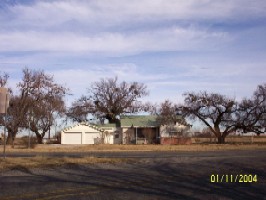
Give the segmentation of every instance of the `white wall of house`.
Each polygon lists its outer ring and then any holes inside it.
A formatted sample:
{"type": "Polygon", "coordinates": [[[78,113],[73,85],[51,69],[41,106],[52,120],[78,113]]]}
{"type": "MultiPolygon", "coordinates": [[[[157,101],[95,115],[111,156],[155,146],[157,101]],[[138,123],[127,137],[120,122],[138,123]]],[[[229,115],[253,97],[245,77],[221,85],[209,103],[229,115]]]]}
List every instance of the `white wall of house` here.
{"type": "Polygon", "coordinates": [[[177,123],[176,124],[170,127],[171,126],[168,126],[164,125],[160,127],[160,137],[165,137],[178,136],[178,132],[180,135],[181,133],[185,134],[185,131],[186,133],[189,129],[189,126],[185,126],[177,123]],[[173,131],[171,134],[169,131],[169,130],[173,131]]]}
{"type": "Polygon", "coordinates": [[[109,133],[105,135],[104,138],[104,144],[114,144],[114,135],[111,133],[109,133]]]}
{"type": "Polygon", "coordinates": [[[110,128],[105,128],[105,130],[103,134],[104,136],[104,143],[107,144],[121,144],[122,142],[122,136],[121,132],[123,130],[119,127],[112,127],[110,128]]]}

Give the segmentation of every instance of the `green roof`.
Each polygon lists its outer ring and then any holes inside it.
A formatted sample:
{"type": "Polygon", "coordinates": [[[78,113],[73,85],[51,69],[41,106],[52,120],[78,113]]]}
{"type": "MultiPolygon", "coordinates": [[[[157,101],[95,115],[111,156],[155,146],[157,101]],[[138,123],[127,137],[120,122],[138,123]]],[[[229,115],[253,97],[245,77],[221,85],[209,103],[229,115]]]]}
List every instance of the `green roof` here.
{"type": "MultiPolygon", "coordinates": [[[[121,127],[131,127],[133,124],[133,127],[159,127],[160,125],[158,121],[157,120],[157,116],[155,115],[132,115],[128,116],[124,115],[120,117],[120,121],[121,127]]],[[[105,130],[112,128],[117,127],[117,124],[111,123],[109,124],[95,124],[95,126],[105,130]]],[[[182,119],[182,117],[181,116],[177,116],[177,119],[182,119]]]]}
{"type": "Polygon", "coordinates": [[[98,127],[104,130],[109,130],[116,127],[116,124],[112,123],[108,124],[97,124],[98,127]]]}
{"type": "Polygon", "coordinates": [[[131,127],[133,125],[135,127],[158,127],[159,125],[157,121],[156,120],[156,116],[150,115],[146,115],[148,116],[141,115],[143,116],[121,116],[120,120],[121,122],[121,127],[131,127]]]}
{"type": "Polygon", "coordinates": [[[97,124],[96,126],[103,128],[108,128],[112,127],[112,128],[116,127],[116,124],[112,123],[107,123],[109,124],[97,124]]]}

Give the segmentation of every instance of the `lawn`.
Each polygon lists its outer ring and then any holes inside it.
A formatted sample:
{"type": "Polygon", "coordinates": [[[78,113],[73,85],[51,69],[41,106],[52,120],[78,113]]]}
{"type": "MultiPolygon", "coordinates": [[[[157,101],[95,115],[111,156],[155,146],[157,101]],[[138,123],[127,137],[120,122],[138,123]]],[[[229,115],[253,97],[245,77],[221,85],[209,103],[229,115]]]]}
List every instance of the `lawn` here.
{"type": "MultiPolygon", "coordinates": [[[[32,148],[28,149],[27,146],[20,146],[18,145],[13,148],[11,146],[7,146],[6,151],[9,152],[76,152],[99,151],[207,151],[228,150],[251,150],[266,149],[266,144],[202,144],[180,145],[115,145],[104,144],[96,145],[71,145],[49,144],[39,144],[32,148]]],[[[3,145],[0,146],[0,151],[3,151],[3,145]]]]}
{"type": "MultiPolygon", "coordinates": [[[[107,151],[114,152],[125,151],[123,152],[132,151],[158,151],[156,152],[165,151],[188,151],[192,152],[207,151],[216,151],[239,150],[266,150],[266,145],[260,144],[225,144],[221,145],[215,144],[203,144],[181,145],[65,145],[45,144],[40,145],[36,145],[33,149],[29,149],[25,146],[21,146],[17,145],[13,148],[7,144],[6,151],[8,155],[10,153],[21,152],[25,153],[30,152],[36,153],[63,152],[96,152],[107,151]]],[[[26,169],[31,168],[38,168],[43,167],[58,166],[68,164],[79,164],[102,163],[116,163],[133,161],[133,159],[119,158],[103,158],[89,157],[87,156],[79,158],[65,157],[54,158],[45,156],[37,156],[33,157],[15,157],[0,158],[0,171],[7,170],[5,169],[22,168],[26,169]]],[[[3,152],[3,145],[0,146],[0,151],[3,152]]]]}
{"type": "Polygon", "coordinates": [[[106,163],[113,164],[130,161],[130,159],[122,158],[101,158],[89,157],[75,158],[69,157],[55,158],[43,156],[37,156],[33,157],[15,157],[0,158],[0,171],[16,169],[27,169],[34,168],[51,167],[55,167],[70,164],[68,165],[75,164],[85,164],[106,163]]]}

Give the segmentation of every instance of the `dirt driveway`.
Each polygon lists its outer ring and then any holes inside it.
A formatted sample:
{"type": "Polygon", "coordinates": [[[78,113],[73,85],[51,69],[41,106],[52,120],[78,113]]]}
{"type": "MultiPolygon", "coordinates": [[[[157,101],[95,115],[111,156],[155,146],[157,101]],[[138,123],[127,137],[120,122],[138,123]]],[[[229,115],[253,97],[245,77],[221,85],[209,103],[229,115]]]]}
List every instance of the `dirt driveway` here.
{"type": "Polygon", "coordinates": [[[40,200],[71,199],[151,199],[236,199],[266,199],[266,150],[254,151],[250,150],[245,152],[235,151],[224,151],[208,152],[204,155],[197,152],[186,154],[179,153],[175,156],[157,156],[142,158],[135,158],[134,163],[108,164],[67,165],[59,167],[40,169],[27,169],[19,168],[7,171],[1,173],[0,180],[0,199],[4,200],[19,199],[24,200],[36,199],[40,200]]]}

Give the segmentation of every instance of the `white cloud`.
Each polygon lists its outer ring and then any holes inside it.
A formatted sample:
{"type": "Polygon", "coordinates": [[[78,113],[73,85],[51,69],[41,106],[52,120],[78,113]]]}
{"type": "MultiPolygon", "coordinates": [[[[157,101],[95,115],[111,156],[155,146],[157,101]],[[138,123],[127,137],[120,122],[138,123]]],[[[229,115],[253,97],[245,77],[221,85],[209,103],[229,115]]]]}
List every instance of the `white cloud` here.
{"type": "Polygon", "coordinates": [[[261,1],[241,1],[237,0],[233,1],[188,0],[180,1],[171,0],[167,1],[155,0],[133,1],[105,0],[107,1],[76,1],[72,0],[66,1],[56,0],[58,1],[37,1],[31,4],[18,4],[9,7],[9,12],[2,12],[0,15],[0,22],[2,22],[2,28],[0,28],[0,51],[52,51],[75,52],[100,52],[105,55],[130,55],[148,51],[178,51],[215,49],[225,45],[233,39],[231,35],[221,29],[219,30],[213,30],[202,24],[196,22],[200,21],[211,24],[212,21],[227,20],[240,20],[258,15],[265,16],[264,9],[266,4],[261,1]],[[179,23],[180,20],[186,24],[185,26],[179,23]],[[153,29],[146,28],[153,24],[153,29]],[[175,20],[167,25],[169,21],[175,20]]]}
{"type": "Polygon", "coordinates": [[[256,84],[262,80],[265,69],[265,59],[261,59],[265,53],[263,42],[265,30],[253,24],[248,20],[264,19],[266,15],[266,2],[262,0],[178,0],[145,0],[141,1],[135,0],[95,0],[85,1],[66,0],[40,1],[36,0],[31,3],[10,5],[7,10],[0,10],[0,51],[4,53],[0,57],[0,67],[3,72],[6,67],[19,70],[24,66],[43,68],[55,75],[56,80],[63,84],[67,83],[77,98],[84,93],[91,82],[96,81],[100,78],[118,76],[120,80],[146,82],[151,92],[150,99],[176,98],[185,91],[207,89],[223,93],[233,94],[233,89],[242,94],[249,94],[256,84]],[[172,51],[181,52],[180,55],[168,55],[164,58],[153,52],[169,52],[172,51]],[[163,73],[153,70],[153,66],[166,68],[163,73]],[[147,61],[145,55],[146,51],[150,56],[147,61]],[[136,55],[130,61],[129,55],[136,55]],[[242,53],[245,48],[246,53],[242,53]],[[238,57],[234,56],[239,53],[238,57]]]}
{"type": "Polygon", "coordinates": [[[88,52],[86,53],[100,52],[104,54],[115,55],[122,55],[139,53],[145,51],[163,51],[186,50],[214,48],[219,44],[222,45],[222,42],[228,41],[229,39],[226,33],[222,32],[210,32],[202,30],[186,29],[175,27],[159,30],[152,32],[140,32],[128,34],[122,33],[103,33],[96,36],[85,35],[81,35],[77,33],[61,32],[54,33],[50,32],[37,32],[33,31],[27,32],[20,32],[0,33],[0,51],[44,51],[79,52],[88,52]]]}
{"type": "MultiPolygon", "coordinates": [[[[57,82],[64,85],[70,89],[73,96],[68,97],[68,101],[72,101],[78,98],[83,94],[87,94],[87,90],[93,82],[98,81],[102,78],[113,78],[117,76],[119,81],[133,82],[135,81],[146,84],[148,87],[148,91],[153,91],[154,88],[150,87],[152,82],[159,82],[169,78],[172,75],[164,74],[157,74],[156,72],[148,74],[149,73],[142,73],[139,71],[140,67],[132,63],[121,63],[119,64],[110,64],[106,66],[96,65],[95,66],[91,65],[87,68],[73,69],[50,70],[46,73],[53,74],[56,81],[57,82]]],[[[163,95],[160,96],[163,97],[163,95]]]]}
{"type": "Polygon", "coordinates": [[[148,74],[142,73],[139,71],[140,67],[132,63],[118,63],[120,64],[97,65],[90,65],[86,68],[67,69],[57,70],[49,70],[48,73],[53,74],[57,81],[58,81],[62,84],[71,84],[71,87],[80,88],[88,88],[92,82],[97,81],[102,78],[111,78],[118,77],[118,81],[124,81],[131,82],[136,81],[146,83],[154,81],[159,81],[164,80],[172,76],[171,75],[165,74],[157,74],[156,72],[148,74]]]}
{"type": "Polygon", "coordinates": [[[162,20],[181,19],[199,20],[204,19],[216,20],[221,19],[233,19],[237,16],[246,17],[261,15],[265,16],[265,12],[264,12],[266,4],[263,0],[255,0],[251,1],[247,0],[226,0],[222,1],[212,0],[170,0],[166,1],[158,0],[144,0],[140,1],[136,0],[126,0],[122,1],[118,0],[104,0],[100,1],[94,0],[89,1],[83,0],[77,1],[73,0],[65,1],[60,0],[56,1],[38,1],[31,5],[22,5],[20,4],[10,8],[10,11],[20,19],[22,23],[26,23],[30,22],[34,25],[40,26],[60,24],[72,19],[89,24],[95,24],[102,27],[135,21],[152,21],[160,19],[162,20]]]}

